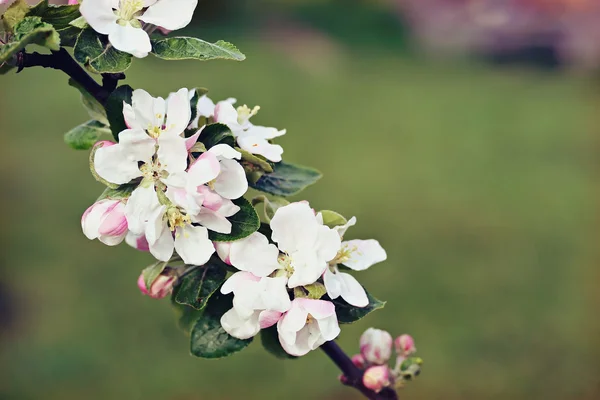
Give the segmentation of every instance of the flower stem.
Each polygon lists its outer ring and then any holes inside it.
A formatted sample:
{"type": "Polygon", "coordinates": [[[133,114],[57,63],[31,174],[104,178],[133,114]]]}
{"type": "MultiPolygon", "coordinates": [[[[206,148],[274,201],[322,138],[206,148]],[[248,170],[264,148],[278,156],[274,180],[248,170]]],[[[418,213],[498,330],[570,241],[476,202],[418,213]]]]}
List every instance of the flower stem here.
{"type": "Polygon", "coordinates": [[[322,345],[321,348],[332,361],[339,367],[346,379],[345,384],[358,390],[366,397],[371,400],[397,400],[398,398],[395,390],[391,388],[385,388],[377,393],[365,387],[362,382],[364,371],[360,370],[337,344],[333,341],[329,341],[322,345]]]}
{"type": "Polygon", "coordinates": [[[78,64],[64,48],[54,51],[50,54],[30,53],[21,52],[17,59],[18,73],[25,68],[39,66],[46,68],[51,68],[63,71],[79,84],[98,101],[104,105],[120,79],[124,79],[124,74],[103,74],[103,86],[98,83],[78,64]]]}

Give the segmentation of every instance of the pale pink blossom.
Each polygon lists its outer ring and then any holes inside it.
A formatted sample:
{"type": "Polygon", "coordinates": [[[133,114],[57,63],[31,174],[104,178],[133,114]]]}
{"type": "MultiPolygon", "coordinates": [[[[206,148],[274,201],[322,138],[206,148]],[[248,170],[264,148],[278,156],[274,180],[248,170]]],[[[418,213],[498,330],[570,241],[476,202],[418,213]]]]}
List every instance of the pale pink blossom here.
{"type": "Polygon", "coordinates": [[[407,334],[403,334],[396,338],[394,342],[396,353],[400,356],[407,356],[416,352],[417,351],[414,340],[411,336],[407,334]]]}
{"type": "Polygon", "coordinates": [[[138,279],[137,283],[140,290],[143,294],[156,299],[160,299],[170,295],[173,289],[173,286],[176,281],[176,277],[174,276],[160,275],[151,283],[149,291],[146,285],[143,274],[141,274],[138,279]]]}
{"type": "Polygon", "coordinates": [[[84,234],[91,240],[98,239],[103,243],[112,246],[116,245],[122,242],[126,235],[128,230],[127,220],[125,216],[125,205],[119,200],[104,199],[95,203],[86,210],[82,216],[81,223],[84,234]]]}
{"type": "Polygon", "coordinates": [[[384,388],[390,385],[390,378],[391,376],[389,367],[386,365],[379,365],[370,367],[366,370],[363,376],[363,385],[367,388],[377,393],[381,391],[384,388]]]}
{"type": "Polygon", "coordinates": [[[391,356],[393,344],[392,336],[386,331],[369,327],[361,336],[360,341],[360,351],[362,356],[368,363],[380,365],[387,363],[391,356]]]}

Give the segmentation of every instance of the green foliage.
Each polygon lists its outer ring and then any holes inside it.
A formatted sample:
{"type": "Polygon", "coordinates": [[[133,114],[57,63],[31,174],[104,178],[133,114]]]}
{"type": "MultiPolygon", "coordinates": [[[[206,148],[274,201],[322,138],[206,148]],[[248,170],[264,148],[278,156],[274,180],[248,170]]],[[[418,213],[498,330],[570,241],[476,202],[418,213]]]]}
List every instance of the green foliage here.
{"type": "Polygon", "coordinates": [[[380,301],[367,292],[369,303],[366,307],[356,307],[349,304],[340,298],[333,300],[338,320],[341,323],[352,323],[361,319],[370,313],[385,306],[385,302],[380,301]]]}
{"type": "Polygon", "coordinates": [[[235,139],[228,126],[223,124],[217,123],[212,124],[208,125],[202,131],[200,139],[207,149],[209,149],[214,146],[222,143],[227,144],[233,147],[235,143],[235,139]]]}
{"type": "Polygon", "coordinates": [[[337,226],[341,226],[347,223],[347,219],[340,214],[334,211],[328,210],[321,210],[320,212],[322,216],[323,220],[323,224],[331,228],[337,226]]]}
{"type": "Polygon", "coordinates": [[[232,308],[232,303],[233,295],[225,295],[217,293],[210,298],[202,316],[198,319],[191,332],[190,348],[192,355],[204,358],[221,358],[230,355],[243,349],[251,343],[252,339],[241,340],[233,337],[226,332],[221,325],[220,320],[223,314],[227,311],[232,308]]]}
{"type": "Polygon", "coordinates": [[[181,277],[177,286],[174,290],[172,296],[173,302],[192,307],[198,310],[202,310],[206,305],[208,300],[222,284],[225,280],[226,274],[226,270],[216,262],[214,256],[206,265],[195,269],[181,277]]]}
{"type": "Polygon", "coordinates": [[[118,137],[119,133],[127,128],[124,118],[123,111],[123,101],[131,105],[133,90],[129,85],[122,85],[115,90],[108,98],[105,107],[107,117],[114,139],[118,142],[119,138],[118,137]]]}
{"type": "Polygon", "coordinates": [[[254,208],[249,201],[242,197],[232,201],[241,209],[231,217],[228,218],[232,225],[232,229],[230,234],[225,234],[209,231],[209,236],[210,240],[220,242],[226,242],[235,241],[246,237],[257,231],[260,225],[260,219],[254,208]]]}
{"type": "Polygon", "coordinates": [[[240,148],[236,147],[236,150],[240,152],[242,156],[242,161],[246,164],[250,163],[252,166],[251,170],[255,170],[257,169],[263,172],[269,173],[273,172],[273,163],[272,163],[262,156],[253,154],[247,151],[240,148]]]}
{"type": "Polygon", "coordinates": [[[22,50],[29,44],[35,44],[46,47],[52,50],[60,50],[60,37],[54,28],[49,24],[44,22],[38,17],[25,17],[15,24],[13,31],[14,35],[12,41],[4,45],[0,46],[0,64],[8,61],[18,52],[22,50]]]}
{"type": "Polygon", "coordinates": [[[77,39],[74,49],[74,55],[76,60],[85,65],[90,72],[95,73],[118,73],[123,72],[128,69],[132,61],[132,55],[115,49],[109,42],[107,36],[96,33],[93,29],[89,28],[81,31],[77,39]]]}
{"type": "Polygon", "coordinates": [[[105,125],[99,121],[91,120],[76,127],[67,132],[64,136],[65,143],[74,149],[81,150],[87,150],[93,147],[93,146],[98,140],[101,135],[106,134],[110,135],[111,133],[110,129],[105,125]]]}
{"type": "Polygon", "coordinates": [[[158,261],[143,270],[142,273],[145,285],[147,290],[150,290],[152,284],[160,275],[167,266],[167,262],[158,261]]]}
{"type": "Polygon", "coordinates": [[[267,328],[260,331],[261,342],[265,350],[280,359],[294,359],[298,358],[287,353],[282,347],[278,338],[278,334],[276,325],[271,327],[267,328]]]}
{"type": "Polygon", "coordinates": [[[79,9],[79,5],[57,5],[49,4],[48,0],[43,0],[35,6],[30,9],[27,15],[41,17],[42,21],[50,24],[54,27],[60,36],[62,46],[68,45],[70,46],[74,45],[78,35],[80,33],[81,29],[70,23],[80,17],[79,9]]]}
{"type": "Polygon", "coordinates": [[[94,97],[84,88],[75,81],[73,79],[69,79],[69,85],[75,88],[80,91],[81,95],[81,100],[85,109],[86,109],[89,115],[92,119],[100,122],[108,127],[109,123],[106,111],[103,105],[94,97]]]}
{"type": "Polygon", "coordinates": [[[155,40],[152,40],[152,53],[161,59],[170,60],[184,60],[188,59],[201,60],[226,59],[240,61],[245,60],[245,55],[240,52],[233,44],[220,40],[215,43],[210,43],[197,38],[187,37],[173,37],[155,40]]]}
{"type": "Polygon", "coordinates": [[[11,4],[2,16],[2,20],[5,26],[9,31],[13,31],[16,24],[23,20],[27,14],[29,10],[29,6],[25,0],[17,0],[11,4]]]}
{"type": "Polygon", "coordinates": [[[282,207],[289,204],[287,200],[282,198],[278,198],[268,199],[265,195],[261,195],[256,197],[252,201],[252,205],[256,207],[257,206],[262,203],[263,205],[263,212],[266,222],[270,223],[270,222],[278,208],[282,207]]]}
{"type": "Polygon", "coordinates": [[[104,199],[120,200],[129,198],[133,191],[138,186],[135,184],[125,184],[115,187],[117,188],[113,188],[107,187],[97,200],[98,201],[104,199]]]}
{"type": "Polygon", "coordinates": [[[278,196],[285,197],[291,196],[298,193],[306,187],[315,183],[322,176],[320,172],[311,168],[283,162],[275,163],[272,173],[265,174],[255,182],[250,182],[250,186],[255,189],[264,192],[278,196]]]}
{"type": "Polygon", "coordinates": [[[189,306],[184,305],[174,302],[172,297],[171,299],[171,303],[177,318],[177,325],[185,334],[189,336],[192,329],[198,320],[203,314],[203,310],[201,311],[189,306]]]}

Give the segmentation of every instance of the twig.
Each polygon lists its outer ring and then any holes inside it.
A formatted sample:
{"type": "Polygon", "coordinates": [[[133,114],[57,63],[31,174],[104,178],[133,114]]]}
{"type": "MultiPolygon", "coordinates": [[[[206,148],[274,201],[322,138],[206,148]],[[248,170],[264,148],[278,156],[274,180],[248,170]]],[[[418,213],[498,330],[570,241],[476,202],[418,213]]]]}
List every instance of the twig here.
{"type": "Polygon", "coordinates": [[[353,387],[361,392],[366,397],[371,400],[397,400],[398,398],[395,390],[391,388],[385,388],[377,393],[365,387],[362,382],[364,372],[360,370],[337,344],[333,341],[329,341],[322,345],[321,348],[332,361],[339,367],[346,379],[344,383],[349,386],[353,387]]]}
{"type": "Polygon", "coordinates": [[[97,100],[104,105],[112,92],[116,87],[118,80],[124,78],[124,74],[106,74],[109,76],[103,77],[103,85],[98,84],[70,55],[63,47],[58,51],[54,51],[50,54],[30,53],[26,53],[22,52],[18,54],[17,59],[18,72],[20,72],[25,68],[39,66],[46,68],[51,68],[63,71],[84,88],[97,100]]]}

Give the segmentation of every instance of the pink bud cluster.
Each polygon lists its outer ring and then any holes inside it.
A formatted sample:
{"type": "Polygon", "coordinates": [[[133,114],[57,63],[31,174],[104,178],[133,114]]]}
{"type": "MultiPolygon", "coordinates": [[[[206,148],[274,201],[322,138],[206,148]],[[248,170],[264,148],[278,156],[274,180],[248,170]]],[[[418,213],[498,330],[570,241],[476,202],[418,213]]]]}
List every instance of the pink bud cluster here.
{"type": "MultiPolygon", "coordinates": [[[[387,387],[398,387],[402,386],[403,381],[410,379],[406,372],[407,370],[416,371],[413,375],[418,375],[419,367],[422,361],[420,359],[409,357],[416,352],[414,340],[410,335],[406,334],[401,335],[393,339],[389,332],[382,330],[373,328],[369,328],[363,334],[360,339],[360,353],[353,356],[352,361],[356,367],[364,371],[362,384],[367,388],[377,393],[387,387]],[[392,356],[392,351],[395,349],[396,355],[396,364],[394,368],[390,368],[388,363],[392,356]]],[[[345,377],[341,377],[342,382],[346,381],[345,377]]]]}

